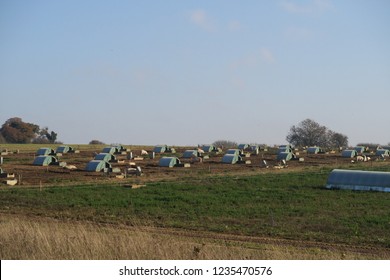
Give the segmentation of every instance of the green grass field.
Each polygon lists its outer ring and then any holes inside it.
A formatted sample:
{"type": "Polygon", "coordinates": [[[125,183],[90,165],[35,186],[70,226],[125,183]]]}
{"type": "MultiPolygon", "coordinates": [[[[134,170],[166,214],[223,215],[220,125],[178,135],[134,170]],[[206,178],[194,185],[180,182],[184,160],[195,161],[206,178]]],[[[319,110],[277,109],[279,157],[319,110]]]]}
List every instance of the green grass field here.
{"type": "Polygon", "coordinates": [[[390,193],[327,190],[324,187],[330,170],[323,169],[315,171],[265,174],[253,176],[242,176],[189,179],[178,182],[164,182],[148,183],[145,188],[132,189],[116,185],[100,185],[40,188],[0,188],[0,212],[7,213],[51,217],[66,220],[91,221],[100,223],[150,225],[154,226],[257,236],[265,236],[297,240],[372,246],[390,248],[390,193]]]}

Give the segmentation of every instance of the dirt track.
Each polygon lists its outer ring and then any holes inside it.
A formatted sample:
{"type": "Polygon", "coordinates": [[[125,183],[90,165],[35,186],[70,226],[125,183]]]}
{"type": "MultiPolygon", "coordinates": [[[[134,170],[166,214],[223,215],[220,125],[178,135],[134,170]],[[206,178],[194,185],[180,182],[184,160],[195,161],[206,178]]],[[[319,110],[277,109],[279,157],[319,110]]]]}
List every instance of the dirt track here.
{"type": "Polygon", "coordinates": [[[338,252],[369,255],[381,256],[385,258],[390,257],[390,249],[387,249],[375,247],[361,246],[342,244],[328,243],[312,241],[294,240],[286,239],[255,236],[249,236],[225,234],[207,232],[182,230],[161,228],[144,228],[142,229],[148,232],[153,232],[161,234],[175,235],[189,237],[224,241],[237,242],[241,245],[244,243],[249,244],[265,244],[281,246],[289,246],[297,248],[314,248],[338,252]]]}

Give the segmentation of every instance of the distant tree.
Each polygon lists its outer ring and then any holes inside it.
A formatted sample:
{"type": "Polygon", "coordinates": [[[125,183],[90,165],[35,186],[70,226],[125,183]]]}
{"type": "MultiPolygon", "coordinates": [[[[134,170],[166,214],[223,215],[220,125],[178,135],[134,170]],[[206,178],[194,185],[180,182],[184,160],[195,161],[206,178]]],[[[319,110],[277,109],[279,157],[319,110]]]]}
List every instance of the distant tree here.
{"type": "Polygon", "coordinates": [[[45,127],[39,130],[39,136],[33,140],[33,143],[38,143],[42,144],[49,143],[57,143],[57,136],[58,134],[53,131],[49,132],[49,131],[48,127],[45,127]]]}
{"type": "Polygon", "coordinates": [[[340,133],[333,132],[330,137],[330,146],[333,147],[347,147],[348,145],[348,137],[340,133]]]}
{"type": "Polygon", "coordinates": [[[41,129],[38,125],[30,123],[23,122],[22,118],[15,117],[9,119],[4,123],[0,129],[0,142],[13,143],[38,143],[42,144],[47,143],[57,143],[57,134],[53,131],[49,132],[48,126],[41,129]]]}
{"type": "Polygon", "coordinates": [[[45,137],[38,136],[38,137],[33,139],[32,142],[34,144],[49,144],[48,138],[47,140],[45,137]]]}
{"type": "Polygon", "coordinates": [[[327,139],[327,128],[310,119],[306,119],[298,124],[297,126],[293,125],[290,129],[290,131],[286,138],[287,141],[295,146],[312,146],[316,145],[318,146],[322,146],[326,143],[327,139]]]}
{"type": "Polygon", "coordinates": [[[7,120],[2,126],[0,130],[0,133],[7,143],[31,143],[34,138],[36,138],[39,132],[39,126],[35,124],[23,122],[21,118],[15,117],[7,120]]]}
{"type": "Polygon", "coordinates": [[[340,133],[333,132],[326,127],[321,125],[314,121],[310,119],[306,119],[300,122],[297,126],[293,125],[290,130],[286,138],[287,141],[295,146],[318,146],[326,148],[334,147],[347,146],[348,144],[348,137],[340,133]]]}
{"type": "Polygon", "coordinates": [[[0,134],[0,144],[5,144],[6,142],[5,138],[3,137],[1,133],[0,134]]]}
{"type": "Polygon", "coordinates": [[[212,145],[216,147],[220,147],[226,149],[232,148],[236,148],[238,146],[237,142],[225,140],[218,140],[212,143],[212,145]]]}
{"type": "Polygon", "coordinates": [[[57,137],[58,134],[53,131],[49,132],[51,133],[46,134],[47,139],[51,142],[49,143],[56,143],[57,137]]]}
{"type": "Polygon", "coordinates": [[[104,145],[105,143],[98,140],[92,140],[88,143],[91,145],[104,145]]]}

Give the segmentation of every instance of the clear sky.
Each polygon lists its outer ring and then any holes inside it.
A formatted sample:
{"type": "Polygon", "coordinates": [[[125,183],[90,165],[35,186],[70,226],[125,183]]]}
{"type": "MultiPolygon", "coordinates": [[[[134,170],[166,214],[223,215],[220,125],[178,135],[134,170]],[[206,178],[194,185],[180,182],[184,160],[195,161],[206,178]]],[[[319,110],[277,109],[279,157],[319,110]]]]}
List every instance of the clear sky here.
{"type": "Polygon", "coordinates": [[[197,145],[222,139],[239,142],[283,144],[291,126],[309,118],[330,129],[348,135],[351,146],[363,141],[384,144],[390,143],[390,1],[384,0],[308,0],[304,1],[218,0],[110,1],[0,0],[0,125],[12,117],[20,117],[25,121],[48,127],[58,133],[59,139],[65,143],[87,143],[94,138],[106,143],[139,144],[197,145]]]}

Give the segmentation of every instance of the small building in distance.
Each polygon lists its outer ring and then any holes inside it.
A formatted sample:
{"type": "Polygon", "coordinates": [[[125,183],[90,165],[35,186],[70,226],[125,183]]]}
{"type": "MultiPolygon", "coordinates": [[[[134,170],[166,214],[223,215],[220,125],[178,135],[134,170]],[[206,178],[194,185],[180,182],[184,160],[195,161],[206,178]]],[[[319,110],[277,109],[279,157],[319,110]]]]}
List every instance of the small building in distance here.
{"type": "Polygon", "coordinates": [[[118,153],[123,154],[127,154],[125,153],[130,152],[130,149],[126,148],[122,145],[117,145],[113,146],[115,147],[118,153]]]}
{"type": "Polygon", "coordinates": [[[244,150],[250,149],[250,145],[248,144],[239,144],[237,147],[237,149],[244,150]]]}
{"type": "Polygon", "coordinates": [[[376,156],[387,157],[389,157],[390,155],[390,151],[387,149],[378,149],[376,152],[376,156]]]}
{"type": "Polygon", "coordinates": [[[285,145],[281,145],[278,147],[277,154],[277,160],[280,161],[284,160],[287,161],[291,160],[296,158],[296,156],[293,152],[293,147],[289,144],[285,145]]]}
{"type": "Polygon", "coordinates": [[[242,162],[242,157],[238,154],[225,154],[222,158],[222,163],[229,164],[235,164],[241,162],[242,162]]]}
{"type": "Polygon", "coordinates": [[[323,150],[319,147],[313,146],[315,147],[308,147],[307,150],[307,154],[314,154],[323,153],[323,150]]]}
{"type": "Polygon", "coordinates": [[[95,172],[110,172],[112,169],[112,167],[110,163],[106,161],[102,160],[93,160],[89,162],[86,167],[86,171],[95,172]]]}
{"type": "Polygon", "coordinates": [[[281,152],[277,154],[277,160],[279,161],[286,160],[284,161],[289,161],[293,159],[294,157],[293,153],[289,152],[281,152]]]}
{"type": "Polygon", "coordinates": [[[277,154],[282,153],[292,153],[293,151],[293,150],[292,146],[288,144],[289,145],[280,145],[278,148],[277,154]]]}
{"type": "Polygon", "coordinates": [[[357,156],[357,152],[354,148],[353,150],[343,150],[341,156],[344,158],[353,158],[357,156]]]}
{"type": "Polygon", "coordinates": [[[102,153],[106,153],[114,155],[115,154],[120,154],[119,148],[115,146],[111,146],[107,147],[104,147],[102,151],[102,153]]]}
{"type": "Polygon", "coordinates": [[[242,153],[240,149],[228,149],[225,154],[232,154],[240,156],[242,155],[242,153]]]}
{"type": "Polygon", "coordinates": [[[201,148],[205,153],[210,153],[212,152],[217,153],[222,151],[221,149],[216,147],[213,145],[202,145],[201,148]]]}
{"type": "Polygon", "coordinates": [[[48,155],[40,155],[35,158],[33,162],[33,165],[40,166],[45,166],[54,165],[58,164],[58,160],[54,156],[48,155]]]}
{"type": "Polygon", "coordinates": [[[354,150],[358,153],[356,154],[363,154],[366,150],[367,149],[363,146],[357,146],[355,148],[354,146],[354,150]]]}
{"type": "Polygon", "coordinates": [[[250,154],[254,155],[258,155],[260,151],[260,149],[259,145],[255,144],[239,144],[237,147],[237,149],[241,150],[243,152],[250,152],[250,154]]]}
{"type": "Polygon", "coordinates": [[[169,153],[174,153],[176,152],[175,149],[166,145],[158,145],[154,147],[153,152],[158,154],[169,153]]]}
{"type": "Polygon", "coordinates": [[[50,155],[54,156],[56,154],[54,150],[50,148],[40,148],[36,153],[37,156],[46,156],[50,155]]]}
{"type": "Polygon", "coordinates": [[[62,146],[57,147],[56,151],[54,152],[57,154],[76,153],[80,153],[78,152],[80,151],[73,149],[73,147],[64,145],[62,146]]]}
{"type": "Polygon", "coordinates": [[[192,158],[196,158],[201,157],[201,155],[198,150],[185,150],[185,152],[184,152],[182,157],[187,159],[192,158]]]}
{"type": "Polygon", "coordinates": [[[181,163],[179,159],[180,158],[174,157],[162,157],[159,161],[159,166],[162,167],[169,167],[171,168],[180,165],[181,163]]]}
{"type": "Polygon", "coordinates": [[[117,159],[115,155],[110,153],[100,153],[95,156],[94,160],[102,160],[108,162],[117,162],[117,159]]]}
{"type": "Polygon", "coordinates": [[[254,155],[258,155],[260,151],[260,149],[259,145],[255,144],[249,146],[251,147],[249,148],[252,154],[254,155]]]}

